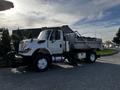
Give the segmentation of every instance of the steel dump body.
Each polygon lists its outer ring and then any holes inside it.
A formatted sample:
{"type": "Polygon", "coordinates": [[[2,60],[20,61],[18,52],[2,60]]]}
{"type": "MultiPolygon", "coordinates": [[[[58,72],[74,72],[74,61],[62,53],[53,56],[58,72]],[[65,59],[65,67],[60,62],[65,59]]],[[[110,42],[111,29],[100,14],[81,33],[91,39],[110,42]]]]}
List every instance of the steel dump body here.
{"type": "Polygon", "coordinates": [[[87,49],[102,49],[102,40],[97,38],[84,37],[80,35],[78,35],[78,34],[74,32],[75,33],[70,33],[65,36],[67,41],[69,41],[70,47],[72,49],[86,50],[87,49]]]}
{"type": "Polygon", "coordinates": [[[78,41],[74,43],[74,49],[101,49],[101,44],[99,42],[95,41],[78,41]]]}

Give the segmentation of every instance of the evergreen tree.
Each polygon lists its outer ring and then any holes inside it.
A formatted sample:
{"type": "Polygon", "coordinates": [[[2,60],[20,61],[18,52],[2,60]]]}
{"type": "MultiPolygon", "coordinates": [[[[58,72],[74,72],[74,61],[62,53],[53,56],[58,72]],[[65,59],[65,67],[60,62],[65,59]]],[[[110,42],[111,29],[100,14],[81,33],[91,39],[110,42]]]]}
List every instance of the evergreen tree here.
{"type": "Polygon", "coordinates": [[[1,53],[0,51],[1,57],[3,57],[3,61],[4,60],[6,65],[9,65],[9,61],[7,57],[7,53],[11,51],[11,47],[10,42],[11,44],[11,39],[9,35],[8,29],[3,28],[2,37],[1,36],[1,40],[0,44],[1,42],[0,46],[1,48],[0,49],[1,53]]]}
{"type": "Polygon", "coordinates": [[[18,52],[20,40],[21,40],[20,36],[16,35],[18,34],[13,34],[11,37],[13,44],[13,46],[16,52],[18,52]]]}
{"type": "Polygon", "coordinates": [[[17,37],[18,36],[20,41],[22,41],[24,37],[23,38],[23,34],[21,30],[20,31],[18,27],[17,33],[17,37]]]}
{"type": "Polygon", "coordinates": [[[2,51],[3,55],[6,55],[8,51],[9,52],[11,50],[11,46],[10,45],[11,39],[9,35],[8,29],[3,29],[2,38],[1,36],[2,41],[1,39],[2,47],[2,51]]]}
{"type": "Polygon", "coordinates": [[[120,44],[120,27],[118,31],[119,32],[117,32],[115,37],[113,38],[113,42],[117,44],[120,44]]]}
{"type": "Polygon", "coordinates": [[[32,39],[33,38],[32,33],[30,30],[28,33],[28,39],[32,39]]]}
{"type": "Polygon", "coordinates": [[[0,58],[2,55],[2,47],[1,38],[0,41],[0,58]]]}

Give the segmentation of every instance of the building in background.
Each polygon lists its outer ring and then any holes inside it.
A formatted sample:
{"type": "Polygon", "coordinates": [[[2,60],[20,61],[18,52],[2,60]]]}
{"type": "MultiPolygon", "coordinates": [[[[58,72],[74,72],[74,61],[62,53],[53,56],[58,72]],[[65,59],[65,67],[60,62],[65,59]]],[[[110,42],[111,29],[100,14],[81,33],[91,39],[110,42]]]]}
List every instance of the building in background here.
{"type": "Polygon", "coordinates": [[[38,28],[24,29],[19,29],[19,28],[16,30],[12,30],[12,35],[16,35],[24,39],[35,38],[37,38],[39,34],[41,31],[50,29],[53,30],[58,30],[62,29],[63,31],[63,33],[69,33],[67,32],[72,33],[73,32],[71,28],[67,25],[62,25],[64,26],[56,27],[46,27],[38,28]]]}
{"type": "Polygon", "coordinates": [[[22,29],[12,30],[12,35],[16,35],[24,39],[33,38],[37,38],[37,37],[41,31],[41,28],[33,28],[31,29],[22,29]]]}

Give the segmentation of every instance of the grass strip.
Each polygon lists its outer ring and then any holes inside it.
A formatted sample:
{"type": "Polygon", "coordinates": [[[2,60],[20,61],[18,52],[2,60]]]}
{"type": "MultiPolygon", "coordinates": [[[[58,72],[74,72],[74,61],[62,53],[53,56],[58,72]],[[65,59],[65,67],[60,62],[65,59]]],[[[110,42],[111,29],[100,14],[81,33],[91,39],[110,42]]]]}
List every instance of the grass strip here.
{"type": "Polygon", "coordinates": [[[106,55],[110,55],[116,52],[116,50],[110,49],[103,49],[105,50],[97,51],[97,55],[102,55],[100,56],[106,55]]]}

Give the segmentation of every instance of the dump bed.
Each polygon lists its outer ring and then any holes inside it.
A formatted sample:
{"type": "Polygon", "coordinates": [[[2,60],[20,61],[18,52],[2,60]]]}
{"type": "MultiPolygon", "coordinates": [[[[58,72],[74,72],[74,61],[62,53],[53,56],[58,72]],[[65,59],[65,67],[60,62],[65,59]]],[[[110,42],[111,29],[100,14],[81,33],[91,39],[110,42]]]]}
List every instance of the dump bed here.
{"type": "Polygon", "coordinates": [[[68,40],[69,42],[71,50],[72,49],[82,49],[80,50],[87,49],[102,49],[102,40],[97,38],[85,37],[84,37],[79,34],[75,32],[74,33],[70,33],[65,36],[67,42],[68,40]]]}

